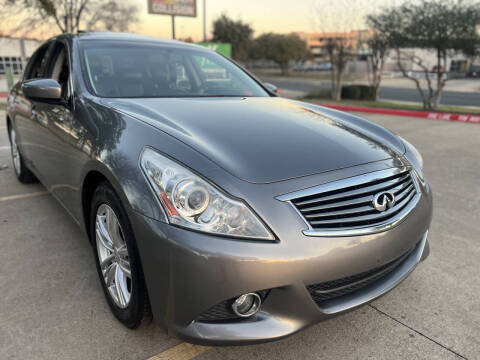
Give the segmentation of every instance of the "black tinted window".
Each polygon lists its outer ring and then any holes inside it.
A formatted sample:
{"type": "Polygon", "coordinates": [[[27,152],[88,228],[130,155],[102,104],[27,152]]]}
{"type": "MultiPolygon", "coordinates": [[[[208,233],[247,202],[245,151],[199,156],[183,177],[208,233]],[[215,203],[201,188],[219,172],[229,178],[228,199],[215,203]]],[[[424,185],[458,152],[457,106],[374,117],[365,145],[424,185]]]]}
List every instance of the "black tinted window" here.
{"type": "Polygon", "coordinates": [[[269,96],[264,89],[237,66],[214,52],[150,44],[134,44],[122,42],[105,44],[92,41],[84,43],[82,47],[84,67],[84,74],[93,91],[99,96],[106,97],[204,97],[227,96],[269,96]]]}
{"type": "Polygon", "coordinates": [[[27,80],[35,78],[43,78],[44,71],[46,64],[47,55],[50,44],[45,44],[39,48],[34,54],[31,58],[27,66],[24,79],[27,80]]]}

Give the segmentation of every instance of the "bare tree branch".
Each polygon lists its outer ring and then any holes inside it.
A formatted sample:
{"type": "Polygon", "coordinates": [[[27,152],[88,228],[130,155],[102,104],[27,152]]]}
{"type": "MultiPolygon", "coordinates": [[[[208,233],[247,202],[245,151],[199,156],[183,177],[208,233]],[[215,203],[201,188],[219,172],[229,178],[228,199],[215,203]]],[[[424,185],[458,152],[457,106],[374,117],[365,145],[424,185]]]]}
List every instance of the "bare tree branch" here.
{"type": "Polygon", "coordinates": [[[128,29],[130,25],[138,20],[138,7],[130,0],[54,0],[3,0],[3,4],[1,4],[0,21],[3,25],[7,35],[24,36],[34,30],[43,30],[50,36],[55,33],[54,28],[63,33],[69,32],[74,33],[84,26],[91,29],[99,30],[124,31],[128,29]],[[11,14],[17,14],[17,24],[11,23],[11,14]]]}

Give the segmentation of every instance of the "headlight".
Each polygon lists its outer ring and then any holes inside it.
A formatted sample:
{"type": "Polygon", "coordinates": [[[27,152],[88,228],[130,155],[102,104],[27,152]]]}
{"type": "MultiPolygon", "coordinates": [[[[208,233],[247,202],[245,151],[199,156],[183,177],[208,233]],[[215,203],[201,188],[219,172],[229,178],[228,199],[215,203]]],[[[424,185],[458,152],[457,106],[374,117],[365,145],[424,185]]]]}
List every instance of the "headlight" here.
{"type": "Polygon", "coordinates": [[[423,179],[423,164],[424,164],[422,155],[420,153],[412,144],[403,138],[399,137],[401,139],[405,146],[407,151],[406,152],[406,156],[409,161],[410,161],[420,177],[421,178],[423,179]]]}
{"type": "Polygon", "coordinates": [[[145,148],[141,156],[141,166],[147,178],[161,202],[171,223],[184,227],[200,231],[237,237],[274,240],[273,235],[258,218],[243,202],[229,197],[194,173],[176,162],[149,148],[145,148]]]}

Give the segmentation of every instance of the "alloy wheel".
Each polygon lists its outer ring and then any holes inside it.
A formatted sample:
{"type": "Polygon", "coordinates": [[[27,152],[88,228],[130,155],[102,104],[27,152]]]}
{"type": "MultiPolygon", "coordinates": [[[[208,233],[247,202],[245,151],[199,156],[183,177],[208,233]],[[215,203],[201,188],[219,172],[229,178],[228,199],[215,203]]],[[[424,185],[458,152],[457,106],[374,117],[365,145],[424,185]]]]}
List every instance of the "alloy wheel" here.
{"type": "Polygon", "coordinates": [[[21,160],[16,141],[16,135],[15,130],[11,127],[10,133],[11,149],[12,159],[15,171],[16,171],[17,175],[20,175],[21,171],[21,160]]]}
{"type": "Polygon", "coordinates": [[[98,208],[95,221],[96,231],[96,240],[98,259],[106,286],[111,297],[117,306],[121,308],[126,308],[130,302],[132,291],[132,278],[128,250],[120,224],[116,215],[112,208],[106,204],[101,204],[98,208]]]}

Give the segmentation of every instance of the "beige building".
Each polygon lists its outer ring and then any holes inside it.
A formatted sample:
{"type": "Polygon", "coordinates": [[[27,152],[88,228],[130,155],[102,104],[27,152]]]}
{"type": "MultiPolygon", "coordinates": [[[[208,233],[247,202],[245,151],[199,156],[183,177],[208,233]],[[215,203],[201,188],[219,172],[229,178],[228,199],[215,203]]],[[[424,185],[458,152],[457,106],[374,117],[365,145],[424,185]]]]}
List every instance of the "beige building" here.
{"type": "Polygon", "coordinates": [[[324,56],[323,49],[329,40],[335,40],[342,39],[347,47],[359,55],[366,52],[366,47],[365,42],[371,34],[371,30],[355,30],[350,32],[308,33],[297,33],[300,38],[304,40],[315,58],[320,58],[324,56]]]}
{"type": "MultiPolygon", "coordinates": [[[[367,72],[369,67],[368,56],[370,52],[366,42],[372,34],[372,30],[356,30],[348,32],[312,33],[297,33],[301,39],[303,39],[314,56],[314,61],[319,62],[324,62],[329,61],[324,52],[324,48],[330,39],[338,40],[342,39],[345,45],[358,57],[353,61],[349,61],[347,67],[347,72],[367,72]]],[[[448,57],[445,71],[450,73],[454,76],[462,76],[467,73],[471,72],[472,67],[480,61],[479,59],[471,59],[460,53],[448,57]]],[[[425,65],[430,69],[433,70],[437,60],[435,51],[427,49],[420,49],[402,49],[403,53],[420,57],[425,65]]],[[[385,71],[395,72],[399,72],[395,52],[391,51],[386,61],[385,71]]],[[[423,69],[410,61],[406,60],[402,62],[406,70],[417,75],[422,76],[423,69]]]]}
{"type": "Polygon", "coordinates": [[[0,75],[5,75],[8,67],[12,68],[14,74],[17,75],[21,74],[29,58],[36,49],[41,43],[41,41],[34,39],[22,38],[18,38],[6,36],[0,34],[0,75]]]}

